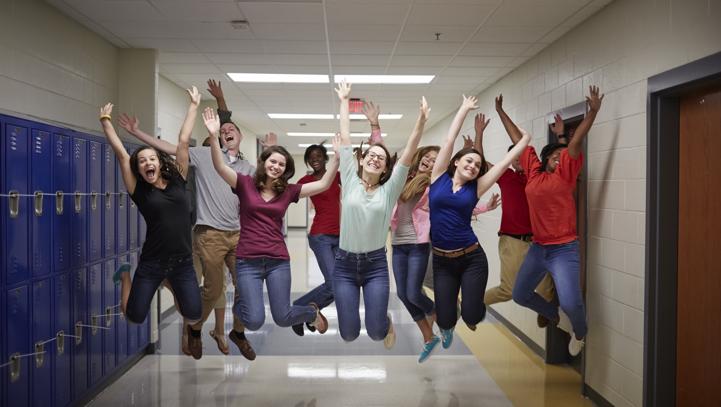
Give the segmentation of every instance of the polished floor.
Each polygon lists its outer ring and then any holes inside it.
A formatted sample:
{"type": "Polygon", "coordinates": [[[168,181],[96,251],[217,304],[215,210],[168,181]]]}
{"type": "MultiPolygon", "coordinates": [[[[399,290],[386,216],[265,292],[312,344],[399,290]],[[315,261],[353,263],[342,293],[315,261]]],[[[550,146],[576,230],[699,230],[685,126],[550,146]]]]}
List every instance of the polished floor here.
{"type": "MultiPolygon", "coordinates": [[[[327,406],[420,406],[593,406],[580,395],[581,378],[572,368],[546,365],[496,321],[489,317],[474,333],[459,324],[453,345],[448,349],[438,348],[431,358],[421,365],[417,361],[422,339],[418,328],[392,292],[389,308],[397,331],[397,343],[390,351],[385,349],[382,342],[372,342],[364,333],[353,343],[344,343],[337,331],[337,317],[332,306],[324,310],[331,327],[324,335],[307,333],[301,339],[289,329],[275,326],[269,317],[260,331],[246,333],[259,356],[252,362],[245,360],[231,343],[230,356],[221,355],[208,333],[213,324],[212,315],[203,332],[204,356],[198,362],[179,351],[180,319],[175,315],[160,325],[160,347],[156,354],[144,358],[89,404],[100,406],[288,406],[296,407],[327,406]]],[[[290,230],[288,242],[293,257],[294,298],[322,280],[302,232],[290,230]]],[[[225,320],[226,331],[233,324],[229,313],[225,320]]]]}

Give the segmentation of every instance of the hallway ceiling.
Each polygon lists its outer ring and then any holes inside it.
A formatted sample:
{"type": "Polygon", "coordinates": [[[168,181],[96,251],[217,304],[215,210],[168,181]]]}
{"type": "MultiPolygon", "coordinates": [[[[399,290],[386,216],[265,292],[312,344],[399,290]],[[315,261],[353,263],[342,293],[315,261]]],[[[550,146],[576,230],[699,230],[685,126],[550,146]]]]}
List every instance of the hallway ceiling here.
{"type": "MultiPolygon", "coordinates": [[[[354,85],[352,96],[379,102],[383,113],[403,114],[403,119],[380,121],[389,146],[401,147],[409,134],[417,116],[417,101],[424,94],[433,108],[428,128],[459,107],[461,94],[477,94],[507,74],[607,4],[612,0],[293,0],[278,1],[187,0],[45,0],[50,4],[119,47],[159,49],[159,70],[164,77],[184,88],[195,85],[204,91],[204,98],[212,98],[205,90],[207,78],[220,79],[234,119],[258,135],[273,131],[280,136],[279,142],[297,153],[303,151],[297,144],[319,142],[318,137],[287,137],[286,132],[335,132],[338,120],[269,119],[267,113],[336,113],[339,105],[332,84],[302,84],[234,83],[226,76],[227,72],[322,74],[383,74],[436,75],[429,85],[354,85]],[[231,27],[230,20],[247,20],[250,26],[245,30],[231,27]]],[[[353,121],[352,132],[369,132],[367,121],[353,121]]]]}

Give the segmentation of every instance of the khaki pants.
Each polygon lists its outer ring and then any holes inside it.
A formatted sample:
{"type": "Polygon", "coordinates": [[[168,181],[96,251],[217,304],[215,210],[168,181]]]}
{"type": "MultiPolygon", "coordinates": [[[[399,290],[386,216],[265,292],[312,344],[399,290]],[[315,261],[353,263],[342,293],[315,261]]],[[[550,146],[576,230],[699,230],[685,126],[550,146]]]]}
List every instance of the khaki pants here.
{"type": "MultiPolygon", "coordinates": [[[[236,263],[235,253],[239,238],[239,231],[222,231],[203,225],[199,225],[194,228],[193,239],[193,252],[199,263],[199,267],[196,266],[196,273],[202,276],[203,284],[201,288],[202,310],[202,319],[192,328],[201,329],[203,324],[214,309],[226,307],[226,300],[225,296],[226,282],[224,267],[228,267],[234,286],[236,282],[235,273],[236,263]]],[[[244,332],[244,327],[238,318],[234,316],[233,321],[233,329],[239,332],[244,332]]]]}
{"type": "MultiPolygon", "coordinates": [[[[500,302],[504,302],[512,299],[512,294],[518,272],[523,262],[530,247],[530,242],[528,242],[505,235],[499,236],[499,255],[501,263],[501,284],[486,291],[484,298],[484,304],[489,305],[500,302]]],[[[554,287],[552,277],[547,273],[537,287],[535,291],[547,301],[551,302],[554,296],[554,287]]]]}

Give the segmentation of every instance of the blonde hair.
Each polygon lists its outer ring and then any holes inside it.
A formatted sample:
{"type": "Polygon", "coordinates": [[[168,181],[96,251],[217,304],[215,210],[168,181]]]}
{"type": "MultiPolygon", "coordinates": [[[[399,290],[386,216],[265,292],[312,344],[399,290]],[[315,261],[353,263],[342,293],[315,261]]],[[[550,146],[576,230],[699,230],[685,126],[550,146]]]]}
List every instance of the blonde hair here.
{"type": "Polygon", "coordinates": [[[416,176],[408,180],[405,185],[402,191],[399,199],[403,202],[405,202],[423,193],[430,184],[431,178],[429,174],[417,174],[416,176]]]}

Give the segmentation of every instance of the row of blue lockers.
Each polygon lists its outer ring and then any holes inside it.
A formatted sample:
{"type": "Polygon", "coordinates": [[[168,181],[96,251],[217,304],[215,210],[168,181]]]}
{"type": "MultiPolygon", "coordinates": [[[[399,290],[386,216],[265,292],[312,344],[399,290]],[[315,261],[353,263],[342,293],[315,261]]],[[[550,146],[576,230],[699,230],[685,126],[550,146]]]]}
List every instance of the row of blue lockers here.
{"type": "MultiPolygon", "coordinates": [[[[2,128],[2,175],[0,182],[3,197],[0,201],[0,210],[2,214],[3,261],[0,285],[8,287],[50,274],[86,266],[91,263],[139,248],[145,235],[145,223],[127,194],[112,148],[103,137],[0,115],[0,124],[2,128]]],[[[128,143],[126,147],[130,153],[139,146],[128,143]]]]}
{"type": "MultiPolygon", "coordinates": [[[[4,406],[66,406],[86,397],[98,389],[109,375],[125,366],[147,347],[150,337],[149,317],[142,325],[128,324],[119,312],[120,287],[112,282],[112,275],[119,264],[129,261],[135,270],[146,227],[127,194],[112,150],[103,137],[0,114],[0,225],[1,229],[0,318],[0,403],[4,406]]],[[[139,146],[128,143],[126,147],[130,153],[139,146]]]]}

